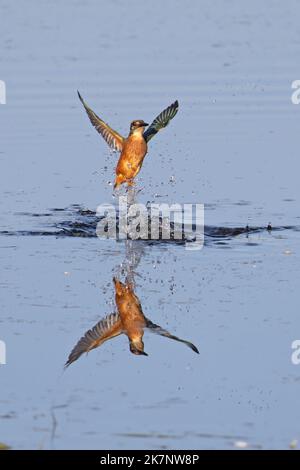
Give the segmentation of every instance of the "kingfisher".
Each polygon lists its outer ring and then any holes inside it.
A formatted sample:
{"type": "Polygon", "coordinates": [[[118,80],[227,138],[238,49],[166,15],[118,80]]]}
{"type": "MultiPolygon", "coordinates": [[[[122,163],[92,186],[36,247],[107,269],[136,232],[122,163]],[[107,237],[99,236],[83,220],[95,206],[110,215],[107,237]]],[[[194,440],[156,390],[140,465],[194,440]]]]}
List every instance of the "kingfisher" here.
{"type": "Polygon", "coordinates": [[[97,115],[85,102],[78,90],[78,96],[85,109],[90,120],[95,129],[99,132],[110,147],[114,150],[121,153],[115,171],[116,175],[114,185],[114,189],[126,182],[129,186],[133,185],[134,179],[140,171],[148,149],[148,143],[153,136],[168,125],[170,121],[177,114],[179,105],[177,100],[160,113],[153,121],[150,125],[142,119],[136,119],[131,122],[129,134],[126,138],[122,136],[101,119],[97,115]]]}
{"type": "Polygon", "coordinates": [[[129,342],[129,347],[131,354],[148,356],[144,349],[143,337],[145,329],[162,336],[184,343],[195,352],[199,354],[197,347],[192,343],[171,334],[166,330],[151,321],[144,315],[140,301],[134,292],[133,284],[129,282],[122,283],[118,278],[114,278],[115,294],[115,300],[117,308],[117,312],[112,313],[107,316],[96,324],[92,329],[88,330],[75,346],[71,352],[65,365],[67,367],[79,358],[83,353],[87,353],[92,350],[100,346],[106,341],[122,334],[127,335],[129,342]]]}

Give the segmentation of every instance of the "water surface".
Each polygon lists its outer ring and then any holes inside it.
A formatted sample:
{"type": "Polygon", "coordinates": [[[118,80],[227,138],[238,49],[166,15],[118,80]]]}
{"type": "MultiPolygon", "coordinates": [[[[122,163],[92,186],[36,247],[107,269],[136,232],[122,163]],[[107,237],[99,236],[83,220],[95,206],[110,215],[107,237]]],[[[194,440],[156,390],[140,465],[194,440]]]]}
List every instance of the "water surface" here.
{"type": "Polygon", "coordinates": [[[136,1],[28,1],[25,9],[5,0],[0,4],[0,79],[7,83],[7,105],[0,105],[0,224],[1,304],[0,337],[7,344],[7,365],[1,366],[0,419],[0,441],[18,449],[59,448],[231,449],[246,441],[249,448],[287,448],[293,439],[300,439],[299,420],[300,369],[291,362],[291,342],[299,337],[299,181],[298,130],[300,107],[291,104],[291,82],[299,77],[298,61],[300,38],[298,2],[194,2],[166,1],[158,5],[136,1]],[[132,265],[125,243],[95,238],[90,214],[80,215],[79,210],[95,211],[100,202],[116,203],[111,186],[116,158],[90,125],[76,95],[77,88],[96,112],[124,135],[132,118],[150,120],[177,98],[181,109],[168,128],[153,139],[139,179],[139,202],[199,202],[205,204],[205,225],[218,231],[218,237],[206,236],[203,250],[191,253],[178,243],[135,243],[136,266],[132,265]],[[148,358],[130,355],[126,337],[116,338],[79,360],[63,373],[63,366],[72,347],[85,331],[114,309],[113,275],[125,276],[128,263],[133,270],[137,293],[147,317],[198,346],[199,357],[183,345],[146,333],[148,358]],[[88,223],[86,236],[59,236],[68,223],[72,231],[79,222],[88,223]],[[265,230],[270,222],[274,230],[265,230]]]}

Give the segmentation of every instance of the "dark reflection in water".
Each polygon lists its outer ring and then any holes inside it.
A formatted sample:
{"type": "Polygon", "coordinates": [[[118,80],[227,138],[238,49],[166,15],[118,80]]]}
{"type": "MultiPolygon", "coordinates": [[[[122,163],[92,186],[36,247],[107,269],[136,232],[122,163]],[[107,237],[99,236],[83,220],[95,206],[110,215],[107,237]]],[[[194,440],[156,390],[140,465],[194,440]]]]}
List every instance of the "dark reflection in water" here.
{"type": "MultiPolygon", "coordinates": [[[[66,208],[58,208],[52,209],[45,213],[19,213],[18,216],[26,216],[41,220],[40,226],[36,228],[27,230],[4,230],[0,231],[0,235],[9,236],[54,236],[58,238],[72,237],[85,238],[97,238],[96,228],[100,219],[96,212],[91,210],[82,208],[79,204],[75,204],[66,208]]],[[[244,234],[245,238],[249,235],[262,232],[276,232],[286,230],[290,230],[299,231],[299,226],[285,225],[278,226],[268,223],[264,226],[222,226],[204,225],[204,244],[217,243],[223,240],[229,240],[244,234]]],[[[194,241],[194,227],[184,227],[182,230],[182,238],[177,240],[174,234],[179,230],[171,220],[170,225],[170,239],[163,239],[160,235],[160,238],[156,240],[151,239],[151,234],[149,234],[149,239],[140,239],[149,245],[156,244],[174,243],[180,245],[194,241]]],[[[117,219],[116,221],[118,225],[118,211],[116,207],[117,219]]]]}
{"type": "Polygon", "coordinates": [[[163,328],[153,322],[145,316],[139,299],[134,291],[134,270],[139,263],[143,252],[139,247],[137,243],[132,241],[126,241],[126,254],[124,262],[120,266],[119,270],[126,273],[126,280],[123,284],[117,277],[113,278],[115,293],[116,312],[110,314],[96,324],[92,329],[88,330],[75,346],[71,352],[66,363],[66,367],[78,359],[81,355],[101,346],[104,342],[124,333],[128,337],[130,352],[136,355],[148,355],[144,350],[144,345],[143,338],[145,329],[162,336],[184,343],[195,352],[199,353],[197,347],[190,342],[173,335],[163,328]]]}

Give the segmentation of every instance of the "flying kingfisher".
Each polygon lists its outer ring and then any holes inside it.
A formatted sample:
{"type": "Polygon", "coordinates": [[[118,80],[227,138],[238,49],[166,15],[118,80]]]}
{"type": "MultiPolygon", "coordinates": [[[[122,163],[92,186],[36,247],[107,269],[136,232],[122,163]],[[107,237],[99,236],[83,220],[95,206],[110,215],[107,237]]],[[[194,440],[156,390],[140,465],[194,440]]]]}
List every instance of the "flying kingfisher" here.
{"type": "Polygon", "coordinates": [[[124,138],[120,134],[99,118],[93,110],[87,106],[79,92],[78,93],[79,98],[83,105],[92,124],[105,140],[112,149],[122,153],[121,154],[115,171],[116,173],[114,188],[124,183],[132,185],[134,179],[137,175],[142,167],[143,161],[147,152],[148,143],[153,136],[159,131],[167,126],[177,113],[179,105],[177,100],[158,115],[150,125],[140,119],[132,121],[130,127],[130,131],[128,137],[124,138]],[[145,130],[148,125],[149,127],[145,130]]]}
{"type": "Polygon", "coordinates": [[[143,336],[145,327],[152,332],[171,339],[184,343],[195,352],[199,353],[198,349],[191,342],[178,338],[156,324],[152,323],[143,313],[141,304],[133,289],[133,284],[129,282],[123,283],[114,277],[115,293],[115,299],[117,308],[117,312],[109,315],[97,323],[92,329],[88,330],[75,346],[71,352],[65,365],[67,367],[79,358],[83,353],[87,353],[91,350],[100,346],[106,341],[115,337],[123,333],[128,337],[130,351],[136,355],[148,355],[144,350],[143,336]]]}

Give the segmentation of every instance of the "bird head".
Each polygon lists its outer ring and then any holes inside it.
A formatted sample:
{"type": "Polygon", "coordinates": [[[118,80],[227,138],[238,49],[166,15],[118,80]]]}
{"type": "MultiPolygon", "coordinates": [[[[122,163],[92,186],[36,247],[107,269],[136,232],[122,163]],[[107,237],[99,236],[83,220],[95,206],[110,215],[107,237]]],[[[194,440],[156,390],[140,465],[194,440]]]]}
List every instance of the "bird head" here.
{"type": "Polygon", "coordinates": [[[148,355],[144,350],[144,344],[142,340],[137,340],[139,341],[130,341],[130,352],[136,355],[141,355],[148,356],[148,355]]]}
{"type": "Polygon", "coordinates": [[[143,131],[143,129],[149,125],[149,124],[145,122],[142,120],[135,120],[131,122],[130,128],[130,132],[132,133],[138,129],[141,131],[143,131]]]}

